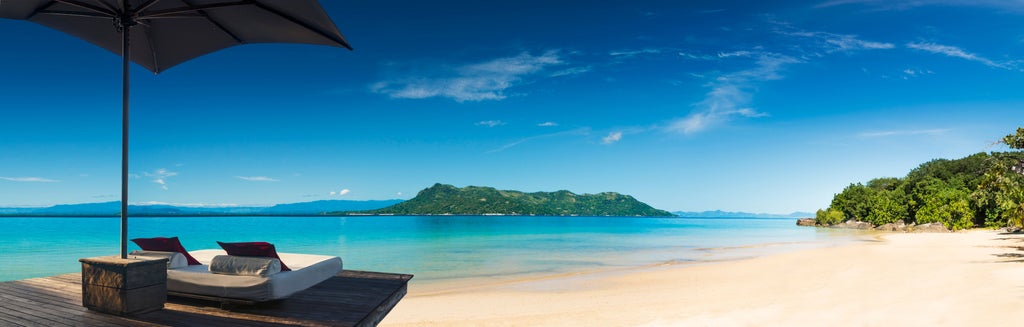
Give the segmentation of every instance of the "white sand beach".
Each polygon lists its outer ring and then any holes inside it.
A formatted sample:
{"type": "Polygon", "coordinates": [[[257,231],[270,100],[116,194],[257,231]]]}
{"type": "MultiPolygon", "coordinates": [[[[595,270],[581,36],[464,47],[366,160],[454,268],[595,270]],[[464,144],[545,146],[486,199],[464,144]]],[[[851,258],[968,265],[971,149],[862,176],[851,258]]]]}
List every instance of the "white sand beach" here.
{"type": "Polygon", "coordinates": [[[408,295],[383,322],[383,326],[1019,326],[1024,319],[1024,235],[1005,235],[990,229],[945,234],[879,234],[876,238],[837,247],[812,249],[727,262],[698,265],[686,264],[644,267],[622,271],[555,276],[495,284],[465,282],[446,291],[431,287],[412,286],[408,295]]]}

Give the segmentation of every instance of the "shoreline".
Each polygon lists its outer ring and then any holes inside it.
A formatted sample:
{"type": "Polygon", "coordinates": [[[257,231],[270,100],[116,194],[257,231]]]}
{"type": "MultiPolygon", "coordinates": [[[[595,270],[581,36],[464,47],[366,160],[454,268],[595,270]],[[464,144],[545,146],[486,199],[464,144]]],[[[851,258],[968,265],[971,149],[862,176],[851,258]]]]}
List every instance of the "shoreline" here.
{"type": "Polygon", "coordinates": [[[768,326],[835,325],[874,326],[878,325],[1001,326],[1016,325],[1024,316],[1020,306],[1024,297],[1024,234],[1003,234],[989,229],[943,234],[866,233],[857,241],[835,246],[818,247],[715,262],[682,262],[523,278],[496,283],[429,285],[411,285],[407,296],[383,322],[382,326],[471,326],[490,325],[513,326],[562,325],[617,326],[768,326]]]}
{"type": "Polygon", "coordinates": [[[820,239],[808,241],[789,241],[745,244],[729,246],[664,249],[650,249],[616,258],[625,261],[620,264],[608,264],[584,267],[572,266],[552,271],[500,273],[483,275],[474,275],[427,279],[420,276],[410,282],[411,294],[420,295],[434,295],[497,286],[574,277],[589,278],[593,276],[618,275],[634,272],[669,267],[686,267],[746,260],[785,253],[840,246],[860,242],[874,241],[880,232],[872,231],[837,229],[830,230],[833,234],[820,239]]]}

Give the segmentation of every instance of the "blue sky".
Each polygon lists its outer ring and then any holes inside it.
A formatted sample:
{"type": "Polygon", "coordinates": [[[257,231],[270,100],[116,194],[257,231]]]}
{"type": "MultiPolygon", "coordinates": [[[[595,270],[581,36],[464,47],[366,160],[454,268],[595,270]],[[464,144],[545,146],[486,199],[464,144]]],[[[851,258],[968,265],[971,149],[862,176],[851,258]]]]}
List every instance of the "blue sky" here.
{"type": "MultiPolygon", "coordinates": [[[[1024,123],[1024,23],[1024,4],[1015,1],[895,0],[776,1],[752,4],[748,1],[442,1],[322,1],[325,8],[356,50],[302,45],[243,45],[204,56],[156,75],[133,66],[130,202],[199,205],[260,205],[330,199],[354,200],[407,198],[436,182],[528,191],[622,192],[666,210],[723,210],[780,213],[821,209],[847,184],[884,176],[902,176],[924,161],[1005,149],[991,143],[1024,123]]],[[[119,199],[120,121],[120,60],[116,55],[56,31],[24,21],[0,20],[0,207],[112,201],[119,199]]]]}

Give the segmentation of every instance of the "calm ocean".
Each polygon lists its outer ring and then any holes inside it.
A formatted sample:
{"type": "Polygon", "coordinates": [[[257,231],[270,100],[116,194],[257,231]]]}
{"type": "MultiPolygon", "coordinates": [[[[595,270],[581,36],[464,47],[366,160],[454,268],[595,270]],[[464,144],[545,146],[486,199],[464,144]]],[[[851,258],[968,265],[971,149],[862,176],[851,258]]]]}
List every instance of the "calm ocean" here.
{"type": "MultiPolygon", "coordinates": [[[[324,254],[342,256],[346,269],[366,270],[416,274],[415,283],[426,283],[471,278],[501,278],[531,274],[552,274],[588,270],[649,265],[667,262],[698,262],[728,259],[812,246],[823,246],[851,240],[852,234],[797,226],[793,219],[744,219],[584,217],[438,216],[383,216],[379,217],[259,217],[133,218],[130,222],[130,237],[178,236],[188,250],[217,248],[216,242],[267,241],[275,244],[279,252],[324,254]]],[[[0,218],[0,281],[23,279],[80,271],[78,258],[118,254],[119,218],[0,218]]],[[[130,250],[139,248],[130,243],[130,250]]]]}

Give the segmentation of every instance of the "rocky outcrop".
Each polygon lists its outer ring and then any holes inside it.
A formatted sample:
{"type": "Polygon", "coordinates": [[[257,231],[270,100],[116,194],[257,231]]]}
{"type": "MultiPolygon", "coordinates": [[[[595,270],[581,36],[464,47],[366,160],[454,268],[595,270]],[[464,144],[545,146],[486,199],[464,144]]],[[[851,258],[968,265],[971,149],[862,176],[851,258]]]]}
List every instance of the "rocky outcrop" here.
{"type": "Polygon", "coordinates": [[[929,223],[927,224],[923,224],[915,226],[912,228],[911,232],[918,233],[946,233],[951,232],[941,223],[929,223]]]}
{"type": "Polygon", "coordinates": [[[876,227],[876,230],[892,232],[907,232],[909,227],[903,220],[900,220],[895,223],[889,223],[876,227]]]}
{"type": "Polygon", "coordinates": [[[816,220],[813,218],[801,218],[796,221],[797,226],[816,226],[817,224],[816,220]]]}
{"type": "Polygon", "coordinates": [[[872,230],[874,226],[870,223],[851,220],[847,220],[846,222],[834,225],[831,227],[838,228],[851,229],[868,230],[872,230]]]}

